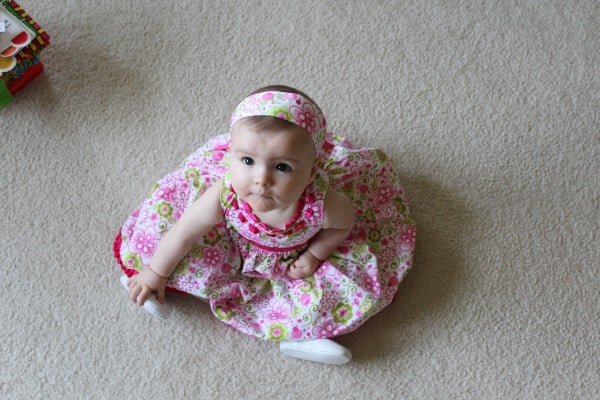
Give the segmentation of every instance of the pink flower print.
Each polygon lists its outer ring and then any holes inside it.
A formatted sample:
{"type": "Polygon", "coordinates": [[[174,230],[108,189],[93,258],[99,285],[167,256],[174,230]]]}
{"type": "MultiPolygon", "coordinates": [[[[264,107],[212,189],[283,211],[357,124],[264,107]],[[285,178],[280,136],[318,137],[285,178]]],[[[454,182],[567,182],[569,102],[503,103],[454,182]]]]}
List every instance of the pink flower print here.
{"type": "Polygon", "coordinates": [[[306,306],[310,303],[311,299],[311,295],[307,293],[300,295],[300,301],[302,305],[306,306]]]}
{"type": "Polygon", "coordinates": [[[321,300],[321,304],[323,308],[328,309],[332,309],[336,306],[337,302],[337,294],[335,293],[330,292],[326,292],[323,296],[321,300]]]}
{"type": "Polygon", "coordinates": [[[287,303],[280,303],[274,305],[271,309],[266,312],[265,317],[270,321],[276,321],[284,323],[289,323],[289,316],[291,312],[291,305],[287,303]]]}
{"type": "Polygon", "coordinates": [[[374,293],[380,294],[381,292],[381,282],[378,276],[376,275],[372,278],[373,282],[373,285],[374,293]]]}
{"type": "Polygon", "coordinates": [[[305,215],[306,215],[307,219],[315,220],[319,220],[322,216],[322,209],[319,205],[315,204],[311,205],[306,211],[305,215]]]}
{"type": "Polygon", "coordinates": [[[217,142],[217,144],[214,148],[214,150],[228,150],[229,148],[229,142],[227,141],[223,138],[221,141],[217,142]]]}
{"type": "Polygon", "coordinates": [[[207,248],[204,252],[204,260],[205,260],[207,264],[214,266],[218,264],[221,260],[222,259],[220,251],[216,249],[212,248],[207,248]]]}
{"type": "Polygon", "coordinates": [[[399,284],[399,280],[397,274],[394,274],[390,279],[388,282],[387,286],[390,287],[394,287],[398,285],[399,284]]]}
{"type": "Polygon", "coordinates": [[[159,199],[163,199],[168,201],[172,201],[174,198],[175,189],[171,187],[161,186],[156,192],[156,194],[159,199]]]}
{"type": "Polygon", "coordinates": [[[322,218],[323,216],[323,208],[317,205],[312,206],[313,214],[315,217],[316,218],[322,218]]]}
{"type": "Polygon", "coordinates": [[[224,274],[228,274],[231,270],[232,268],[230,264],[229,263],[225,263],[221,266],[221,270],[224,274]]]}
{"type": "Polygon", "coordinates": [[[222,160],[224,156],[224,153],[221,151],[215,151],[212,155],[212,160],[218,162],[222,160]]]}
{"type": "Polygon", "coordinates": [[[318,128],[314,110],[312,105],[305,103],[302,108],[296,107],[289,107],[292,114],[297,125],[307,130],[310,134],[314,134],[318,128]]]}
{"type": "Polygon", "coordinates": [[[316,329],[316,336],[320,338],[328,338],[332,337],[337,336],[340,334],[339,328],[331,321],[327,321],[327,322],[322,325],[324,326],[318,327],[316,329]]]}
{"type": "Polygon", "coordinates": [[[219,236],[216,230],[215,229],[211,229],[210,231],[206,233],[206,235],[210,240],[214,242],[218,237],[219,236]]]}
{"type": "Polygon", "coordinates": [[[394,192],[394,187],[390,184],[385,184],[380,187],[377,191],[375,195],[375,199],[376,203],[381,205],[386,203],[394,196],[395,190],[394,192]]]}
{"type": "Polygon", "coordinates": [[[200,288],[199,282],[191,276],[187,275],[178,275],[174,282],[179,290],[182,290],[189,293],[193,293],[200,288]]]}
{"type": "Polygon", "coordinates": [[[362,287],[366,289],[366,290],[370,292],[371,291],[377,286],[376,279],[368,275],[364,275],[362,281],[362,287]]]}
{"type": "Polygon", "coordinates": [[[298,327],[294,327],[292,331],[292,338],[297,339],[301,338],[302,336],[302,332],[298,327]]]}
{"type": "Polygon", "coordinates": [[[295,93],[291,93],[287,92],[285,94],[284,92],[284,97],[288,99],[294,100],[299,98],[299,95],[295,93]]]}
{"type": "Polygon", "coordinates": [[[362,229],[361,229],[356,232],[355,237],[358,240],[362,242],[366,240],[367,238],[367,234],[366,230],[362,229]]]}
{"type": "Polygon", "coordinates": [[[267,101],[271,101],[273,99],[274,95],[274,93],[272,92],[266,92],[262,95],[262,99],[267,101]]]}
{"type": "MultiPolygon", "coordinates": [[[[127,238],[130,238],[133,234],[136,223],[136,221],[132,218],[128,218],[125,224],[124,231],[127,238]]],[[[139,210],[138,213],[139,215],[139,210]]]]}
{"type": "Polygon", "coordinates": [[[342,189],[345,192],[350,193],[352,190],[353,186],[352,182],[347,182],[343,184],[342,189]]]}
{"type": "Polygon", "coordinates": [[[366,193],[370,190],[369,189],[368,185],[364,184],[360,183],[362,184],[358,184],[357,187],[360,193],[366,193]]]}
{"type": "Polygon", "coordinates": [[[407,231],[402,233],[401,238],[401,246],[400,246],[402,250],[407,250],[411,249],[414,245],[416,241],[416,231],[414,227],[410,227],[407,231]]]}
{"type": "Polygon", "coordinates": [[[159,241],[154,229],[150,227],[143,231],[139,230],[134,232],[132,239],[130,243],[130,251],[147,257],[152,256],[159,241]]]}
{"type": "Polygon", "coordinates": [[[350,247],[342,245],[340,245],[339,247],[338,245],[337,251],[341,254],[348,254],[350,251],[350,247]]]}

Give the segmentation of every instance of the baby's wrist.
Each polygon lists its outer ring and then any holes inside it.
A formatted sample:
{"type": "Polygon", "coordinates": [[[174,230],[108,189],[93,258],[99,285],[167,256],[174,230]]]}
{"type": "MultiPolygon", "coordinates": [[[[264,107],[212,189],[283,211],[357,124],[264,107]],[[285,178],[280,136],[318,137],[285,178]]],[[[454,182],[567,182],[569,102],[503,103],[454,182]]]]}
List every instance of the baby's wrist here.
{"type": "Polygon", "coordinates": [[[153,273],[155,275],[161,278],[166,280],[169,279],[169,276],[166,276],[161,274],[155,270],[150,266],[148,266],[147,269],[153,273]]]}
{"type": "Polygon", "coordinates": [[[308,259],[308,265],[311,269],[315,269],[324,261],[318,257],[311,251],[307,249],[306,248],[306,253],[309,258],[308,259]]]}
{"type": "Polygon", "coordinates": [[[321,262],[325,260],[321,258],[316,255],[308,248],[307,247],[306,253],[312,257],[312,258],[316,260],[320,263],[321,262]]]}

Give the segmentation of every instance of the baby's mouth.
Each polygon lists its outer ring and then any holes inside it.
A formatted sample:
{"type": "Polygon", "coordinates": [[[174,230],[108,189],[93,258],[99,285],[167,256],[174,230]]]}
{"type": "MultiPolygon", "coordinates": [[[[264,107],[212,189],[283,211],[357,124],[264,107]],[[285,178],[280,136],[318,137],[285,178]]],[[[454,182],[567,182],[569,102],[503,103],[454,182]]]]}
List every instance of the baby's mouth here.
{"type": "Polygon", "coordinates": [[[255,195],[264,198],[270,198],[271,196],[269,192],[262,190],[258,190],[254,192],[255,195]]]}

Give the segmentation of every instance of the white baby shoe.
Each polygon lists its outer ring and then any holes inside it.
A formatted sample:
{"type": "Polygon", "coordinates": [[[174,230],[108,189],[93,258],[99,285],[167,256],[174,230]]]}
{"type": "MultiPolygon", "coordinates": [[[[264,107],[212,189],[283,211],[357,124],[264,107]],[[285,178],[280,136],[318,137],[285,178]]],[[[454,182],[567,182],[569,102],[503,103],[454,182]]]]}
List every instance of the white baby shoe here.
{"type": "Polygon", "coordinates": [[[328,364],[344,364],[350,361],[352,357],[350,350],[331,340],[327,339],[313,339],[315,340],[295,341],[285,341],[280,343],[280,351],[284,354],[291,357],[328,364]]]}
{"type": "MultiPolygon", "coordinates": [[[[171,312],[170,307],[166,304],[162,304],[157,300],[156,296],[153,292],[143,305],[144,309],[152,315],[160,319],[164,320],[168,318],[171,312]]],[[[125,275],[122,275],[120,279],[121,285],[126,289],[128,289],[127,283],[129,278],[125,275]]]]}

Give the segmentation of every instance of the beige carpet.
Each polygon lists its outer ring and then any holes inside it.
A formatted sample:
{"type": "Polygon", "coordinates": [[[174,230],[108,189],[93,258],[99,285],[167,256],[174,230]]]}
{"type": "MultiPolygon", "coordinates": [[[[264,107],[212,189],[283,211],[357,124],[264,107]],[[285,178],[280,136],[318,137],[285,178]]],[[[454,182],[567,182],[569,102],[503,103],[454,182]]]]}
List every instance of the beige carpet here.
{"type": "Polygon", "coordinates": [[[1,109],[0,391],[1,399],[390,399],[593,399],[600,393],[599,220],[600,3],[596,1],[288,1],[20,1],[51,35],[52,45],[43,55],[47,73],[20,93],[11,107],[1,109]],[[401,285],[397,301],[340,342],[353,350],[354,362],[343,366],[326,366],[283,357],[275,344],[246,337],[217,321],[202,302],[179,294],[168,297],[175,314],[164,323],[133,307],[118,284],[119,270],[112,256],[112,240],[122,222],[147,193],[156,179],[172,169],[208,137],[226,130],[230,111],[245,94],[270,82],[298,86],[322,105],[333,131],[347,135],[359,144],[383,148],[396,161],[419,228],[415,266],[401,285]]]}

